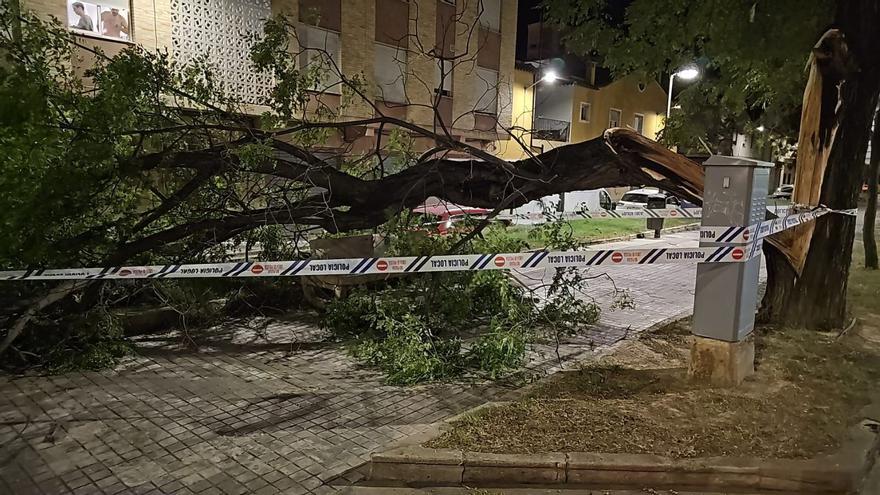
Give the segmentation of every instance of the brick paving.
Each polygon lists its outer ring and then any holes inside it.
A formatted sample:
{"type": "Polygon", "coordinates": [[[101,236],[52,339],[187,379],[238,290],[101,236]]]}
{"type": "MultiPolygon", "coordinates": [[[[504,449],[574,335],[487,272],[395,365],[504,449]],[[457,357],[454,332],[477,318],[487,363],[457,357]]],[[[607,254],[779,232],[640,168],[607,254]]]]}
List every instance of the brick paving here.
{"type": "MultiPolygon", "coordinates": [[[[258,318],[198,333],[199,351],[184,346],[179,332],[138,338],[138,353],[112,371],[70,373],[57,376],[0,377],[0,493],[30,494],[203,493],[219,494],[268,493],[331,493],[337,490],[326,482],[341,476],[352,479],[370,454],[412,435],[432,431],[432,424],[490,400],[505,400],[517,396],[513,386],[467,382],[406,387],[383,385],[381,373],[360,367],[305,316],[282,319],[258,318]]],[[[529,371],[547,373],[589,357],[617,341],[665,319],[686,313],[693,303],[694,265],[657,265],[643,268],[619,267],[607,271],[611,278],[595,278],[586,296],[605,306],[600,322],[584,334],[563,341],[557,352],[554,345],[536,345],[530,351],[529,371]],[[614,285],[629,290],[636,306],[635,310],[609,310],[614,285]]],[[[697,233],[689,232],[652,240],[627,241],[614,246],[652,245],[696,245],[697,233]]],[[[534,285],[549,274],[532,271],[519,276],[534,285]]]]}

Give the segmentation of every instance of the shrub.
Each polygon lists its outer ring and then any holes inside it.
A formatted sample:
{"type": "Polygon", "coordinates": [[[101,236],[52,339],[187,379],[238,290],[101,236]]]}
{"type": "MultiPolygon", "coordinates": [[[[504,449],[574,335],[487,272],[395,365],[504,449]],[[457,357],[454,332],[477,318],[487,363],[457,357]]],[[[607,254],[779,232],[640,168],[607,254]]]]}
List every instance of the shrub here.
{"type": "MultiPolygon", "coordinates": [[[[522,364],[529,343],[543,332],[549,332],[557,337],[561,333],[574,333],[581,326],[594,323],[599,317],[599,308],[595,303],[578,298],[577,288],[586,281],[577,270],[559,270],[543,299],[536,298],[522,287],[511,282],[508,272],[497,271],[428,273],[389,280],[384,284],[358,288],[345,298],[332,301],[328,306],[323,324],[339,338],[353,341],[352,354],[366,364],[378,367],[385,372],[387,381],[396,384],[408,384],[451,377],[470,372],[482,374],[494,379],[522,364]]],[[[406,228],[408,219],[403,215],[385,228],[391,242],[388,255],[433,255],[447,253],[462,237],[462,232],[442,237],[429,236],[406,228]]],[[[524,247],[523,243],[510,238],[500,228],[491,228],[464,247],[470,252],[518,252],[524,247]]],[[[569,243],[562,225],[541,228],[551,248],[554,242],[569,243]]]]}

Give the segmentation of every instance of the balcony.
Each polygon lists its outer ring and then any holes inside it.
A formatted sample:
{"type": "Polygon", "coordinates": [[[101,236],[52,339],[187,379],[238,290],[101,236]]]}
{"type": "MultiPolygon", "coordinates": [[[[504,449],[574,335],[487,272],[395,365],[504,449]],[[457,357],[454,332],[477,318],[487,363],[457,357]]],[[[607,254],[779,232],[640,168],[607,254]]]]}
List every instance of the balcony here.
{"type": "Polygon", "coordinates": [[[570,133],[570,122],[566,121],[537,117],[534,123],[533,130],[534,138],[543,140],[563,142],[568,142],[570,133]]]}

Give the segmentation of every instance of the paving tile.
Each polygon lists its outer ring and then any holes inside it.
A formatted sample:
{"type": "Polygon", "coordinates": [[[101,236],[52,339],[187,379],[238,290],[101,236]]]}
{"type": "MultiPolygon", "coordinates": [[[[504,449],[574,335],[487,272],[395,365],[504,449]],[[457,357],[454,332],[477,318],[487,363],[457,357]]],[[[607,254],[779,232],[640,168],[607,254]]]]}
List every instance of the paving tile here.
{"type": "MultiPolygon", "coordinates": [[[[7,465],[0,465],[0,492],[5,493],[139,493],[334,493],[323,481],[363,475],[351,470],[367,462],[370,454],[407,436],[425,432],[429,425],[492,399],[507,400],[517,397],[517,390],[489,385],[459,384],[409,388],[384,385],[381,373],[361,368],[340,346],[326,342],[327,332],[295,316],[276,319],[260,318],[200,331],[201,352],[182,347],[178,331],[134,340],[139,352],[112,371],[72,373],[46,377],[0,377],[0,421],[19,426],[0,426],[0,442],[17,456],[3,456],[7,465]],[[41,419],[43,427],[18,435],[25,423],[41,419]],[[55,420],[54,445],[43,440],[55,420]],[[265,351],[266,343],[290,349],[265,351]],[[211,347],[220,341],[234,352],[211,347]]],[[[529,353],[528,369],[539,375],[569,367],[602,349],[659,321],[687,311],[693,303],[693,267],[686,265],[655,265],[645,268],[622,267],[607,271],[613,282],[603,277],[591,281],[587,296],[605,308],[598,324],[576,337],[563,340],[559,350],[563,363],[556,360],[556,349],[548,345],[534,345],[529,353]],[[609,310],[615,286],[629,289],[637,310],[609,310]]],[[[698,238],[693,232],[660,239],[638,241],[638,245],[696,245],[698,238]]],[[[551,274],[533,270],[516,276],[535,287],[551,274]]]]}

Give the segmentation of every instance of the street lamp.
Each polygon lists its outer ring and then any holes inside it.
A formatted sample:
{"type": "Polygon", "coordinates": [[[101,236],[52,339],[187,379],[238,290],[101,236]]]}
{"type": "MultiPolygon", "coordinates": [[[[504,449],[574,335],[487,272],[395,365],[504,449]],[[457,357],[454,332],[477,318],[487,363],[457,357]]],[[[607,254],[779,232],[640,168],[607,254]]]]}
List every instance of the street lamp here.
{"type": "Polygon", "coordinates": [[[678,77],[683,80],[688,81],[696,79],[700,74],[699,70],[694,66],[688,66],[677,72],[672,73],[670,76],[668,92],[668,100],[666,116],[667,121],[669,119],[672,107],[672,100],[674,79],[678,77]]]}
{"type": "Polygon", "coordinates": [[[556,81],[559,76],[553,69],[546,71],[542,77],[534,82],[534,83],[526,88],[526,90],[530,89],[537,85],[538,83],[543,82],[552,83],[556,81]]]}

